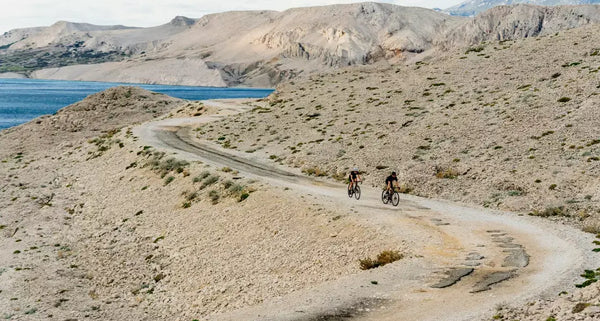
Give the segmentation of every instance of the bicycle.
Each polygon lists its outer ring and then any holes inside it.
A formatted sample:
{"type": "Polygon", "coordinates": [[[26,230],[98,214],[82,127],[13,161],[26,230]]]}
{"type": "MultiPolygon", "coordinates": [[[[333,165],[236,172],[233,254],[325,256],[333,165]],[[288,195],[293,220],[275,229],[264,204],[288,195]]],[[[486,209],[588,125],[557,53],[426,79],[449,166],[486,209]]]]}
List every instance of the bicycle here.
{"type": "Polygon", "coordinates": [[[348,194],[349,198],[352,198],[354,196],[356,200],[359,200],[361,195],[361,191],[359,185],[360,180],[354,184],[352,190],[350,187],[350,182],[348,185],[348,194]]]}
{"type": "Polygon", "coordinates": [[[400,200],[400,196],[398,192],[397,192],[395,188],[393,188],[393,193],[390,193],[387,189],[387,188],[382,191],[382,202],[387,205],[390,201],[393,206],[398,206],[400,200]]]}

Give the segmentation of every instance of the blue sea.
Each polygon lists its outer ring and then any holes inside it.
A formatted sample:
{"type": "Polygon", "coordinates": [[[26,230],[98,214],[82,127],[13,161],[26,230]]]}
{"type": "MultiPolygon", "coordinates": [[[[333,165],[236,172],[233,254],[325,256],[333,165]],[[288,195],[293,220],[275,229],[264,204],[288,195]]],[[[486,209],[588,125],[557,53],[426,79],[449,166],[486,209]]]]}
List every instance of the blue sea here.
{"type": "Polygon", "coordinates": [[[112,87],[121,85],[138,86],[148,90],[162,93],[175,97],[190,100],[219,99],[232,98],[260,98],[268,96],[273,90],[269,89],[225,88],[155,85],[70,81],[39,80],[35,79],[0,79],[0,130],[21,124],[42,115],[53,114],[61,108],[81,100],[90,95],[112,87]]]}

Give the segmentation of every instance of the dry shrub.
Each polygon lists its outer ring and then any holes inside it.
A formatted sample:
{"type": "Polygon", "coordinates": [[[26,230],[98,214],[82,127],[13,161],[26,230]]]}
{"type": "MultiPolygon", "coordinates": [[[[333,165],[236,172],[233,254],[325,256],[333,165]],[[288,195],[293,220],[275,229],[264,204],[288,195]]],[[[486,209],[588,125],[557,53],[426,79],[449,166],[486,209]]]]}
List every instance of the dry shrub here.
{"type": "Polygon", "coordinates": [[[447,168],[440,167],[436,167],[435,171],[435,175],[437,178],[444,179],[453,179],[459,176],[459,173],[455,170],[451,168],[447,167],[447,168]]]}
{"type": "Polygon", "coordinates": [[[397,261],[403,258],[403,255],[399,251],[391,250],[387,250],[380,253],[375,260],[368,258],[359,260],[361,270],[365,270],[375,268],[397,261]]]}
{"type": "Polygon", "coordinates": [[[308,167],[310,168],[303,169],[302,172],[308,175],[313,176],[320,177],[327,176],[327,172],[322,170],[317,167],[308,167]]]}
{"type": "Polygon", "coordinates": [[[399,193],[406,194],[410,194],[414,189],[413,187],[407,184],[401,184],[397,190],[399,193]]]}
{"type": "Polygon", "coordinates": [[[586,220],[582,228],[583,231],[588,233],[599,234],[600,234],[600,220],[596,219],[589,219],[587,220],[586,220]]]}
{"type": "Polygon", "coordinates": [[[543,217],[562,216],[568,216],[567,212],[563,206],[558,206],[560,207],[549,207],[542,211],[538,210],[534,210],[528,215],[535,216],[543,217]]]}
{"type": "Polygon", "coordinates": [[[572,312],[573,313],[577,313],[581,312],[587,308],[587,307],[591,305],[588,303],[578,303],[573,307],[572,312]]]}
{"type": "Polygon", "coordinates": [[[331,177],[336,180],[341,182],[345,182],[347,181],[347,177],[346,173],[342,172],[337,172],[333,174],[332,173],[331,177]]]}
{"type": "Polygon", "coordinates": [[[219,203],[220,195],[219,191],[215,190],[211,190],[209,193],[209,196],[211,200],[213,205],[215,205],[219,203]]]}

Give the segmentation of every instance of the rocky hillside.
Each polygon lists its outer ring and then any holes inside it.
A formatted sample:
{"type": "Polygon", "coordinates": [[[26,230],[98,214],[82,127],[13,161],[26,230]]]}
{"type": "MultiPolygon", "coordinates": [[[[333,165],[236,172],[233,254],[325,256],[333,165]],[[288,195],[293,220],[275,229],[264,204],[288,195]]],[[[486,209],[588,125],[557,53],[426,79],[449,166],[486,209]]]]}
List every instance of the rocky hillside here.
{"type": "Polygon", "coordinates": [[[600,0],[469,0],[444,10],[446,12],[452,15],[461,16],[475,16],[487,10],[497,6],[519,4],[531,4],[543,6],[571,5],[594,4],[600,4],[600,0]]]}
{"type": "MultiPolygon", "coordinates": [[[[112,31],[86,37],[85,41],[78,40],[82,49],[105,53],[116,52],[128,57],[120,63],[108,63],[92,68],[81,66],[43,70],[33,74],[34,77],[91,80],[103,80],[107,79],[134,82],[151,82],[189,84],[271,86],[300,74],[357,64],[368,64],[383,60],[397,61],[430,49],[436,36],[462,19],[425,9],[402,7],[388,4],[366,3],[292,9],[281,12],[266,11],[236,12],[208,15],[198,20],[179,18],[180,23],[173,33],[164,38],[143,38],[136,42],[129,40],[134,34],[145,33],[156,35],[155,31],[143,29],[112,31]],[[125,78],[120,78],[118,74],[126,74],[125,78]],[[183,76],[170,77],[184,72],[183,76]]],[[[36,37],[31,37],[12,44],[5,51],[10,55],[18,54],[26,42],[33,48],[36,37]]]]}
{"type": "Polygon", "coordinates": [[[579,6],[561,6],[555,7],[527,5],[519,5],[515,6],[501,6],[488,10],[456,28],[448,31],[442,39],[443,46],[450,48],[462,47],[488,41],[503,41],[555,34],[562,31],[600,22],[600,6],[595,5],[579,6]]]}
{"type": "Polygon", "coordinates": [[[179,320],[207,319],[210,315],[256,304],[361,271],[357,260],[390,249],[405,250],[402,240],[390,233],[364,226],[345,210],[308,201],[291,191],[285,191],[239,177],[238,173],[209,167],[200,162],[187,162],[140,144],[131,131],[135,123],[161,116],[194,110],[194,114],[203,114],[210,109],[202,104],[182,101],[133,87],[121,87],[107,90],[61,110],[57,114],[0,132],[0,208],[0,315],[7,320],[81,320],[89,318],[100,320],[170,320],[175,314],[179,320]]]}
{"type": "Polygon", "coordinates": [[[199,136],[219,144],[264,158],[302,168],[306,173],[344,179],[349,168],[357,165],[365,174],[367,183],[379,186],[390,171],[397,170],[406,191],[429,197],[443,198],[544,216],[568,216],[579,220],[591,229],[599,217],[600,135],[597,124],[600,102],[600,26],[591,26],[540,38],[489,43],[466,50],[450,51],[445,57],[406,66],[361,70],[350,69],[280,86],[277,95],[271,96],[271,108],[257,108],[251,113],[199,129],[199,136]]]}
{"type": "Polygon", "coordinates": [[[474,18],[455,17],[432,10],[375,3],[352,4],[290,9],[282,12],[264,11],[229,12],[210,15],[197,19],[178,17],[167,24],[152,28],[103,27],[61,22],[47,28],[22,29],[10,32],[0,37],[0,73],[18,72],[34,78],[221,86],[239,86],[270,87],[297,77],[354,65],[389,64],[417,60],[457,47],[463,47],[485,41],[518,39],[547,34],[598,22],[600,18],[599,6],[580,6],[544,7],[524,5],[494,8],[474,18]]]}
{"type": "Polygon", "coordinates": [[[74,23],[62,21],[46,28],[30,28],[13,30],[0,36],[0,72],[19,72],[28,74],[32,71],[47,68],[84,64],[95,64],[113,61],[121,61],[132,56],[140,55],[157,50],[169,38],[187,28],[194,20],[181,17],[177,17],[170,22],[161,26],[150,28],[135,28],[120,26],[102,26],[80,23],[74,23]]]}

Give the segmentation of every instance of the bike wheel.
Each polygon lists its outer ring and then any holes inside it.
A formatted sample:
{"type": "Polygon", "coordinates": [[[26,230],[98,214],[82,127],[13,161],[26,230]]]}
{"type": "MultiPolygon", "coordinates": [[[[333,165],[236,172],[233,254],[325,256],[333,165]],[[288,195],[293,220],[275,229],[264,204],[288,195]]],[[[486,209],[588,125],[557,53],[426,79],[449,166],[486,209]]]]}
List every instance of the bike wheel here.
{"type": "Polygon", "coordinates": [[[361,195],[361,190],[359,186],[357,184],[354,189],[354,196],[356,200],[359,200],[361,195]]]}
{"type": "Polygon", "coordinates": [[[389,202],[388,192],[389,191],[386,190],[382,191],[382,201],[385,205],[386,204],[389,202]]]}
{"type": "Polygon", "coordinates": [[[398,192],[394,192],[392,196],[392,205],[397,206],[398,206],[400,200],[400,196],[399,196],[398,192]]]}

